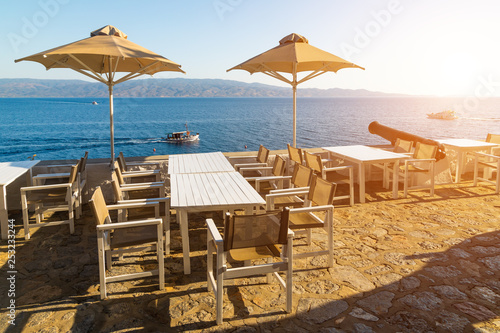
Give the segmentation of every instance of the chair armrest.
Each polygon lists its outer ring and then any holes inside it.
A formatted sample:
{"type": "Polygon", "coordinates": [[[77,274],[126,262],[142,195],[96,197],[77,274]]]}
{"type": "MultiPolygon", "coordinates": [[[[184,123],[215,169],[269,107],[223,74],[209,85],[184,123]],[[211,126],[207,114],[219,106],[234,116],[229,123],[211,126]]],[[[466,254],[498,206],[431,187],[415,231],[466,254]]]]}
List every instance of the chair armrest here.
{"type": "Polygon", "coordinates": [[[407,164],[411,162],[434,162],[437,160],[433,159],[406,159],[404,160],[405,164],[407,164]]]}
{"type": "Polygon", "coordinates": [[[126,203],[122,203],[110,205],[107,205],[107,209],[110,210],[114,210],[132,208],[141,208],[151,206],[159,206],[159,202],[158,201],[144,202],[131,202],[127,201],[126,203]]]}
{"type": "Polygon", "coordinates": [[[264,167],[268,166],[267,163],[259,163],[255,162],[255,163],[235,164],[232,166],[237,170],[239,170],[241,168],[260,167],[264,167]]]}
{"type": "Polygon", "coordinates": [[[170,197],[166,197],[164,198],[148,198],[140,199],[120,200],[115,204],[139,203],[162,203],[166,202],[169,203],[170,201],[170,197]]]}
{"type": "Polygon", "coordinates": [[[146,170],[143,170],[139,171],[130,171],[122,172],[122,176],[125,178],[125,177],[130,178],[134,177],[151,176],[155,175],[160,172],[158,171],[160,170],[149,170],[151,171],[146,170]]]}
{"type": "Polygon", "coordinates": [[[244,178],[248,181],[254,181],[259,182],[259,181],[278,180],[284,180],[291,179],[291,176],[262,176],[260,177],[246,177],[244,178]]]}
{"type": "Polygon", "coordinates": [[[479,152],[474,152],[474,155],[477,157],[487,157],[492,159],[496,159],[496,160],[500,159],[500,156],[490,154],[479,152]]]}
{"type": "Polygon", "coordinates": [[[309,187],[296,187],[298,188],[293,188],[281,189],[271,190],[269,194],[277,194],[282,193],[293,194],[297,193],[302,194],[307,194],[309,190],[309,187]]]}
{"type": "Polygon", "coordinates": [[[245,159],[253,158],[256,159],[257,157],[257,155],[249,156],[251,155],[247,155],[245,156],[233,156],[227,157],[228,160],[245,159]]]}
{"type": "Polygon", "coordinates": [[[70,175],[70,173],[50,173],[46,174],[38,174],[34,176],[33,175],[33,179],[45,179],[62,178],[69,177],[70,175]]]}
{"type": "Polygon", "coordinates": [[[246,171],[251,171],[272,170],[273,168],[274,167],[267,166],[263,166],[261,167],[258,166],[254,167],[244,167],[239,169],[240,173],[246,171]]]}
{"type": "Polygon", "coordinates": [[[20,188],[21,192],[33,191],[42,190],[46,190],[63,188],[67,188],[73,185],[68,183],[67,183],[64,183],[60,184],[42,185],[23,187],[20,188]]]}
{"type": "Polygon", "coordinates": [[[209,232],[213,239],[215,244],[218,246],[222,246],[223,242],[223,239],[214,222],[213,219],[206,219],[207,227],[207,232],[209,232]]]}
{"type": "Polygon", "coordinates": [[[130,228],[143,226],[150,225],[157,225],[162,224],[162,220],[160,219],[150,219],[148,220],[142,220],[123,222],[109,223],[95,226],[98,231],[112,230],[113,229],[130,228]]]}
{"type": "Polygon", "coordinates": [[[346,166],[342,166],[332,167],[324,168],[324,171],[328,172],[330,171],[334,171],[347,170],[353,168],[353,166],[351,165],[344,165],[346,166]]]}
{"type": "Polygon", "coordinates": [[[333,205],[323,205],[321,206],[313,206],[309,207],[291,208],[290,210],[290,214],[297,213],[309,212],[328,211],[332,211],[333,213],[334,207],[333,205]]]}
{"type": "Polygon", "coordinates": [[[149,189],[162,188],[164,185],[164,183],[159,184],[155,184],[151,183],[152,184],[144,183],[139,183],[135,184],[127,184],[126,186],[122,186],[121,189],[123,191],[132,191],[149,189]]]}
{"type": "Polygon", "coordinates": [[[149,186],[152,188],[156,186],[157,187],[166,185],[165,184],[165,183],[161,181],[162,182],[153,182],[139,183],[121,184],[120,187],[123,191],[124,190],[127,188],[137,187],[142,186],[149,186]]]}

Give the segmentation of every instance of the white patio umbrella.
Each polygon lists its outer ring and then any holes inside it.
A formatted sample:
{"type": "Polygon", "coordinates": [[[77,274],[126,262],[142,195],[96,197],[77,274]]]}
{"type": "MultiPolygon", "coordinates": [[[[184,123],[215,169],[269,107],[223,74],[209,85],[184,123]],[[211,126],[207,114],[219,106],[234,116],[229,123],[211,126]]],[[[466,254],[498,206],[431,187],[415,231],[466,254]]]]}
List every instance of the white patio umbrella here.
{"type": "Polygon", "coordinates": [[[113,85],[147,74],[152,75],[157,72],[166,71],[185,72],[180,69],[180,65],[168,59],[138,45],[128,40],[127,35],[114,27],[109,25],[90,33],[91,37],[16,60],[15,63],[26,60],[38,62],[45,66],[47,70],[54,68],[69,68],[107,85],[109,92],[110,118],[111,163],[114,159],[114,135],[113,112],[113,85]],[[121,77],[115,77],[118,72],[127,73],[121,77]]]}
{"type": "Polygon", "coordinates": [[[292,85],[293,91],[293,147],[296,147],[296,95],[297,85],[327,72],[336,72],[340,69],[345,68],[359,68],[364,70],[364,68],[347,61],[339,57],[315,47],[309,44],[306,38],[297,34],[293,33],[280,40],[279,45],[242,63],[227,70],[241,69],[247,71],[251,74],[258,72],[263,73],[292,85]],[[297,73],[306,71],[310,72],[302,79],[298,80],[297,73]],[[285,77],[281,73],[287,73],[292,74],[292,80],[285,77]]]}

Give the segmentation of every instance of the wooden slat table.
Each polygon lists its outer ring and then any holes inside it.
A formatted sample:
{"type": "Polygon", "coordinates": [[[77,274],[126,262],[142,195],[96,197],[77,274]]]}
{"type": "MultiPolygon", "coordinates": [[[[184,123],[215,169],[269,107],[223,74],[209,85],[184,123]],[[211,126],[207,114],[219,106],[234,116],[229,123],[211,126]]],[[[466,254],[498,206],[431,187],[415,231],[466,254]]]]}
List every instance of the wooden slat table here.
{"type": "Polygon", "coordinates": [[[486,150],[490,152],[492,147],[497,147],[499,144],[473,140],[467,139],[445,139],[443,140],[435,140],[444,145],[446,148],[454,150],[457,152],[457,157],[455,177],[455,183],[459,183],[464,168],[465,162],[465,157],[467,152],[473,152],[477,151],[486,150]]]}
{"type": "Polygon", "coordinates": [[[322,148],[326,150],[333,156],[350,161],[358,165],[359,173],[359,194],[361,203],[365,203],[365,166],[370,164],[387,163],[394,163],[393,168],[393,198],[398,199],[398,179],[399,175],[398,171],[399,165],[399,161],[410,158],[407,155],[396,153],[361,145],[353,145],[351,146],[326,147],[322,148]]]}
{"type": "Polygon", "coordinates": [[[17,162],[4,162],[0,163],[0,214],[1,236],[2,239],[8,239],[8,213],[6,191],[6,186],[8,185],[24,174],[28,173],[28,185],[31,185],[31,170],[33,166],[41,161],[21,161],[17,162]]]}
{"type": "Polygon", "coordinates": [[[247,213],[251,213],[255,206],[265,205],[265,201],[245,179],[240,173],[234,171],[230,172],[198,173],[186,174],[170,174],[171,192],[171,208],[176,209],[178,222],[180,226],[183,249],[184,271],[185,275],[191,273],[189,253],[190,254],[188,228],[188,213],[192,212],[207,211],[227,211],[237,209],[245,209],[247,213]]]}
{"type": "Polygon", "coordinates": [[[230,172],[234,171],[234,168],[227,159],[221,152],[215,152],[213,153],[183,154],[175,155],[169,155],[168,170],[168,174],[200,173],[213,172],[230,172]]]}

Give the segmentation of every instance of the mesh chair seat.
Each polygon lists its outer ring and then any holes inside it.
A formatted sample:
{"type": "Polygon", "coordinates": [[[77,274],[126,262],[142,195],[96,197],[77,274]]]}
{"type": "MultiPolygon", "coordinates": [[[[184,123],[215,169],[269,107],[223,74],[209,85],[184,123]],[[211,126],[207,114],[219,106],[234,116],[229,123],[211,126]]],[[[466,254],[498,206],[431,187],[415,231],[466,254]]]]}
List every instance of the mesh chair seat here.
{"type": "Polygon", "coordinates": [[[27,197],[27,203],[30,204],[50,202],[50,203],[61,202],[65,201],[66,200],[67,190],[66,188],[60,188],[49,191],[40,191],[33,193],[28,194],[27,197]]]}
{"type": "MultiPolygon", "coordinates": [[[[305,212],[303,213],[298,213],[290,214],[289,228],[292,230],[296,229],[311,228],[322,228],[325,226],[324,225],[323,221],[319,221],[312,216],[311,213],[305,212]]],[[[324,217],[323,215],[323,219],[324,221],[324,217]]],[[[320,217],[319,215],[318,218],[320,217]]]]}
{"type": "Polygon", "coordinates": [[[268,258],[272,257],[279,258],[281,250],[277,245],[271,244],[271,245],[255,247],[250,247],[242,249],[233,249],[228,252],[230,258],[235,261],[241,261],[254,260],[268,258]]]}

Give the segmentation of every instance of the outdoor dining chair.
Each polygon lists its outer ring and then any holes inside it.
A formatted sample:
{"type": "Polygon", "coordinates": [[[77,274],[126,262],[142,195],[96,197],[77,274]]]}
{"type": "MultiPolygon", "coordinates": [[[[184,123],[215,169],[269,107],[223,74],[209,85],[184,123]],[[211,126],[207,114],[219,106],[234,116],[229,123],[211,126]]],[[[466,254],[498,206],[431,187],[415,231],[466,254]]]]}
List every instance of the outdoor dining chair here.
{"type": "Polygon", "coordinates": [[[132,172],[124,174],[119,167],[119,164],[116,160],[114,163],[114,170],[111,172],[115,172],[121,186],[125,186],[133,184],[142,183],[163,183],[159,178],[159,173],[153,173],[147,170],[143,171],[132,172]]]}
{"type": "MultiPolygon", "coordinates": [[[[166,197],[164,192],[159,193],[159,196],[155,197],[148,195],[149,193],[144,194],[144,190],[149,190],[152,185],[143,185],[139,184],[134,186],[121,187],[115,178],[111,182],[116,204],[137,203],[157,202],[160,203],[159,210],[160,217],[162,218],[163,222],[165,241],[165,253],[170,254],[170,197],[166,197]],[[134,199],[128,199],[131,195],[134,199]]],[[[154,207],[138,207],[140,208],[126,209],[122,209],[118,210],[118,221],[121,222],[132,219],[142,219],[151,216],[152,210],[154,211],[154,207]]]]}
{"type": "Polygon", "coordinates": [[[312,169],[313,169],[315,173],[324,179],[338,184],[347,184],[348,186],[347,194],[337,195],[334,197],[334,201],[346,199],[350,199],[349,200],[350,207],[354,205],[354,188],[353,165],[345,165],[333,167],[326,167],[322,158],[320,154],[312,154],[308,152],[304,152],[305,161],[307,166],[312,169]],[[341,173],[339,172],[347,172],[347,176],[341,173]]]}
{"type": "Polygon", "coordinates": [[[285,180],[292,178],[290,177],[285,177],[284,174],[285,174],[286,162],[281,156],[277,155],[276,154],[272,168],[268,166],[264,167],[252,167],[240,168],[239,172],[243,175],[247,172],[260,172],[263,176],[249,177],[245,177],[246,180],[251,183],[254,183],[254,187],[258,193],[264,196],[271,190],[283,188],[283,184],[285,180]]]}
{"type": "Polygon", "coordinates": [[[70,233],[74,234],[74,228],[75,210],[78,210],[79,196],[80,196],[79,189],[77,182],[78,164],[71,167],[69,178],[65,183],[45,185],[38,185],[21,187],[21,206],[22,210],[25,239],[30,239],[30,229],[35,228],[68,224],[70,229],[70,233]],[[44,214],[51,212],[61,212],[66,211],[69,219],[53,221],[44,221],[44,214]],[[29,210],[29,206],[34,206],[35,212],[35,223],[30,223],[29,210]]]}
{"type": "MultiPolygon", "coordinates": [[[[163,291],[165,283],[164,261],[163,250],[163,232],[162,219],[159,218],[159,202],[117,204],[107,206],[101,190],[98,186],[89,202],[96,220],[98,248],[99,271],[100,287],[100,295],[102,300],[107,297],[106,283],[123,281],[135,279],[141,279],[155,275],[159,275],[159,289],[163,291]],[[158,263],[158,269],[147,271],[108,276],[106,270],[112,270],[112,255],[147,251],[155,249],[158,263]],[[155,213],[152,219],[122,222],[112,222],[109,212],[110,209],[121,209],[137,207],[149,206],[156,205],[155,213]]],[[[141,265],[145,264],[141,258],[141,265]]]]}
{"type": "MultiPolygon", "coordinates": [[[[296,259],[313,256],[327,255],[327,261],[328,267],[332,267],[334,262],[333,257],[333,213],[334,209],[333,202],[336,188],[335,184],[313,175],[310,187],[306,190],[290,192],[295,195],[302,194],[306,196],[301,208],[291,208],[289,216],[289,227],[296,235],[305,234],[307,247],[312,245],[312,229],[324,229],[327,234],[327,239],[326,250],[306,252],[294,253],[293,257],[296,259]]],[[[291,195],[284,192],[277,194],[271,194],[266,197],[266,208],[268,211],[275,208],[274,201],[281,196],[291,195]]]]}
{"type": "MultiPolygon", "coordinates": [[[[404,154],[410,156],[412,155],[412,150],[414,143],[413,141],[404,140],[399,138],[398,137],[393,147],[387,150],[397,153],[404,154]]],[[[383,170],[383,187],[388,189],[390,185],[389,182],[389,169],[393,168],[393,163],[385,163],[382,165],[376,164],[372,164],[372,166],[380,166],[383,170]]]]}
{"type": "Polygon", "coordinates": [[[500,191],[500,134],[493,134],[489,133],[486,138],[486,142],[493,143],[497,143],[499,147],[493,147],[490,154],[479,152],[474,152],[474,186],[477,186],[478,181],[483,181],[495,185],[495,192],[497,195],[500,191]],[[483,173],[482,177],[479,177],[479,170],[482,166],[483,173]],[[493,172],[496,172],[496,179],[492,180],[493,172]]]}
{"type": "MultiPolygon", "coordinates": [[[[435,158],[438,148],[437,146],[417,142],[413,154],[411,158],[403,160],[405,162],[398,167],[398,180],[400,176],[404,183],[404,198],[407,198],[408,190],[413,189],[429,188],[430,192],[430,196],[434,196],[434,172],[436,159],[435,158]],[[412,176],[417,176],[418,175],[427,174],[429,179],[428,181],[422,182],[420,185],[415,182],[412,176]]],[[[389,175],[392,171],[392,168],[387,168],[388,175],[387,181],[390,185],[391,177],[389,175]]]]}
{"type": "MultiPolygon", "coordinates": [[[[291,146],[293,145],[287,144],[288,156],[289,160],[288,161],[288,170],[292,170],[296,163],[297,164],[304,164],[304,159],[302,149],[291,146]]],[[[288,174],[290,173],[289,171],[288,174]]]]}
{"type": "Polygon", "coordinates": [[[272,210],[284,207],[299,207],[303,206],[304,198],[303,198],[309,189],[313,174],[313,170],[301,164],[295,164],[292,176],[283,176],[282,178],[286,179],[290,178],[290,187],[281,189],[271,190],[267,196],[266,194],[266,202],[272,205],[271,210],[272,210]],[[287,195],[279,195],[284,192],[287,195]]]}
{"type": "Polygon", "coordinates": [[[292,258],[293,233],[288,227],[288,208],[280,212],[267,212],[263,214],[251,215],[236,215],[225,214],[223,237],[212,219],[207,219],[207,270],[208,290],[213,291],[216,301],[216,323],[221,324],[223,320],[223,296],[224,280],[257,275],[267,275],[267,283],[271,283],[271,277],[274,275],[285,290],[286,296],[286,312],[290,313],[292,309],[292,269],[293,265],[292,258]],[[285,280],[280,276],[279,272],[285,272],[285,280]],[[243,265],[236,266],[237,263],[243,263],[243,265]],[[214,260],[217,262],[214,270],[214,260]],[[227,265],[229,260],[232,265],[227,265]]]}
{"type": "Polygon", "coordinates": [[[160,168],[160,162],[151,162],[131,163],[127,163],[124,156],[122,152],[120,152],[117,158],[118,165],[123,175],[138,173],[146,174],[154,176],[154,181],[161,181],[161,176],[159,168],[160,168]],[[139,167],[147,167],[151,169],[145,170],[132,170],[129,168],[134,166],[139,167]]]}
{"type": "MultiPolygon", "coordinates": [[[[259,150],[256,156],[233,156],[228,158],[230,162],[236,163],[233,166],[237,172],[241,168],[252,167],[263,166],[261,167],[267,166],[268,158],[269,158],[270,150],[266,148],[262,145],[260,145],[259,150]],[[242,160],[241,163],[237,163],[237,159],[238,160],[242,160]]],[[[262,174],[257,174],[258,176],[262,174]]]]}

